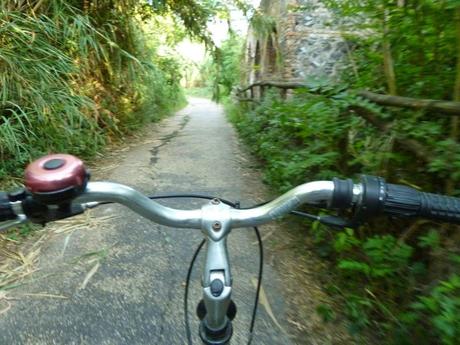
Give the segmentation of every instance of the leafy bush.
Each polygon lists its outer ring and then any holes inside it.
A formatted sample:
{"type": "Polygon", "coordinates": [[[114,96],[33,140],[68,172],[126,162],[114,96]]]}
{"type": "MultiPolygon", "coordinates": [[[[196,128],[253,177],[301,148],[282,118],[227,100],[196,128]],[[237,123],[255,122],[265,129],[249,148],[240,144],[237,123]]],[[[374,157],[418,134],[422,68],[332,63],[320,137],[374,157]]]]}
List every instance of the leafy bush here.
{"type": "Polygon", "coordinates": [[[245,108],[234,115],[233,120],[242,135],[251,144],[255,151],[266,163],[266,180],[284,191],[303,181],[307,178],[327,178],[336,175],[335,168],[336,163],[339,159],[341,147],[347,144],[340,139],[351,124],[341,116],[341,105],[323,96],[314,96],[300,93],[292,102],[285,102],[275,95],[264,98],[262,104],[253,111],[246,113],[245,108]]]}
{"type": "Polygon", "coordinates": [[[241,58],[241,54],[243,47],[243,41],[239,36],[232,32],[230,32],[230,37],[223,42],[221,47],[216,49],[213,54],[203,65],[201,69],[201,73],[205,81],[206,88],[212,90],[213,100],[220,101],[226,99],[230,94],[234,86],[238,84],[240,79],[242,63],[241,58]]]}
{"type": "Polygon", "coordinates": [[[452,345],[457,344],[460,336],[460,275],[453,274],[448,280],[439,282],[427,296],[418,296],[418,302],[413,303],[411,307],[413,311],[409,320],[412,325],[417,327],[419,334],[423,332],[422,327],[427,326],[431,331],[433,339],[439,339],[443,344],[452,345]]]}
{"type": "MultiPolygon", "coordinates": [[[[395,176],[404,181],[412,181],[429,189],[439,175],[432,175],[429,179],[427,170],[418,170],[410,154],[401,150],[396,151],[393,140],[399,133],[396,125],[393,132],[383,135],[350,110],[356,105],[375,113],[382,119],[392,117],[391,113],[342,91],[342,87],[329,87],[321,84],[314,87],[323,94],[314,94],[304,91],[298,92],[289,100],[283,100],[274,91],[267,96],[255,107],[227,102],[226,107],[230,119],[253,150],[265,163],[265,180],[282,192],[308,180],[325,179],[335,176],[349,177],[364,172],[387,176],[395,176]],[[424,176],[423,185],[416,176],[424,176]]],[[[350,331],[354,334],[370,329],[386,338],[390,335],[388,343],[407,344],[408,334],[416,333],[415,343],[429,343],[442,335],[433,321],[425,326],[431,332],[429,337],[415,318],[423,319],[427,311],[413,308],[413,302],[422,297],[421,290],[427,283],[431,263],[446,255],[445,240],[439,234],[439,230],[428,224],[417,239],[409,235],[407,244],[398,232],[404,230],[404,223],[399,225],[383,220],[367,227],[337,232],[315,222],[310,228],[319,254],[333,260],[337,275],[333,290],[342,296],[350,325],[350,331]]],[[[432,125],[413,125],[412,137],[430,136],[430,141],[442,136],[443,131],[436,122],[432,125]]],[[[432,312],[431,319],[444,318],[445,311],[440,307],[432,312]]],[[[444,306],[443,295],[438,294],[431,296],[440,305],[444,306]]],[[[319,311],[325,319],[330,319],[326,306],[319,311]]],[[[458,289],[451,292],[454,299],[458,297],[458,289]]],[[[436,159],[440,160],[448,158],[440,154],[436,159]]],[[[446,169],[445,160],[439,168],[446,169]]]]}
{"type": "Polygon", "coordinates": [[[140,24],[132,12],[123,13],[123,6],[113,6],[105,12],[99,12],[95,6],[106,6],[93,4],[94,12],[86,8],[81,11],[64,0],[49,0],[29,3],[6,1],[0,5],[0,101],[0,180],[11,175],[20,175],[25,164],[36,157],[51,152],[67,152],[86,157],[90,156],[103,147],[106,141],[116,137],[148,120],[159,118],[183,99],[179,85],[178,65],[171,57],[159,57],[154,46],[148,46],[140,24]]]}

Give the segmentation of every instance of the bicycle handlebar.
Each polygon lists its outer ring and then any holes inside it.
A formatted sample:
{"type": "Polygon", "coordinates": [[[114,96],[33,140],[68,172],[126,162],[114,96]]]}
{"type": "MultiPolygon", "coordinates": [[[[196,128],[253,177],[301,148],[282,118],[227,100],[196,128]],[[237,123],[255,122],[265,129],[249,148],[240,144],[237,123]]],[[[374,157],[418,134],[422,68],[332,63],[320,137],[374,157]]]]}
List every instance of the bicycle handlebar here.
{"type": "MultiPolygon", "coordinates": [[[[244,209],[230,209],[231,228],[250,227],[266,223],[283,216],[294,210],[303,204],[325,208],[344,210],[353,208],[356,220],[364,221],[379,214],[385,214],[398,217],[418,217],[460,224],[460,198],[421,192],[406,186],[386,183],[382,178],[364,175],[359,183],[355,184],[350,180],[317,181],[300,185],[268,203],[254,208],[244,209]]],[[[163,225],[179,228],[193,228],[198,229],[202,227],[203,214],[201,209],[189,210],[180,210],[164,206],[150,199],[141,193],[125,185],[109,182],[89,182],[82,194],[74,199],[72,203],[77,204],[108,202],[120,203],[146,218],[163,225]]],[[[22,207],[17,207],[20,201],[12,202],[6,193],[0,193],[0,221],[13,220],[21,213],[32,219],[37,218],[32,209],[40,205],[40,209],[34,212],[43,214],[45,205],[38,203],[31,204],[29,199],[22,201],[22,207]],[[16,203],[15,209],[11,206],[16,203]]],[[[65,213],[55,211],[52,215],[43,221],[65,218],[65,213]]],[[[75,211],[68,216],[81,213],[82,208],[80,212],[75,211]]]]}
{"type": "Polygon", "coordinates": [[[298,186],[270,202],[264,205],[258,207],[247,209],[233,209],[231,212],[232,223],[233,227],[247,227],[260,225],[281,217],[296,209],[299,205],[306,204],[316,206],[322,206],[326,207],[332,199],[334,191],[334,183],[331,181],[315,181],[298,186]]]}
{"type": "MultiPolygon", "coordinates": [[[[40,159],[30,164],[26,171],[26,190],[20,193],[0,194],[0,221],[10,220],[11,225],[18,216],[24,222],[24,215],[31,220],[40,223],[65,218],[83,212],[85,203],[117,202],[124,205],[146,218],[163,225],[180,228],[201,228],[206,220],[206,215],[202,209],[190,210],[180,210],[167,207],[151,200],[141,193],[127,186],[109,182],[88,182],[89,176],[82,162],[70,155],[52,155],[40,159]]],[[[406,186],[386,183],[382,177],[363,175],[359,184],[349,180],[342,180],[335,178],[331,181],[317,181],[300,185],[268,203],[254,208],[242,209],[229,208],[227,217],[230,227],[250,227],[266,223],[287,214],[303,204],[325,208],[342,210],[353,209],[355,222],[364,221],[379,214],[385,214],[400,217],[420,217],[460,224],[460,198],[421,192],[406,186]]]]}

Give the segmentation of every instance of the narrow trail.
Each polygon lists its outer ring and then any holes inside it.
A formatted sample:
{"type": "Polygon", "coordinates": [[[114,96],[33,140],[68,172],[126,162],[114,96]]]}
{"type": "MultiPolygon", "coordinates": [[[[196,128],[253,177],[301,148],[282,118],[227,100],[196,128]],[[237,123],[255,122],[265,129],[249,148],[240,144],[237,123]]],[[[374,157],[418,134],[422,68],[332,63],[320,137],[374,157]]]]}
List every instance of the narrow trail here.
{"type": "MultiPolygon", "coordinates": [[[[139,344],[186,344],[183,318],[183,299],[184,283],[189,261],[202,237],[200,231],[168,228],[150,223],[122,206],[108,205],[66,223],[57,224],[45,230],[51,234],[42,246],[36,272],[25,279],[24,284],[9,292],[11,308],[0,316],[0,344],[86,344],[90,345],[139,344]]],[[[131,145],[114,156],[100,160],[107,165],[96,167],[93,176],[130,185],[148,194],[192,192],[216,195],[231,200],[240,200],[247,206],[269,198],[250,157],[241,148],[232,127],[226,121],[221,108],[208,100],[192,98],[189,105],[174,116],[149,127],[141,142],[131,145]]],[[[345,334],[342,322],[324,326],[315,313],[315,307],[327,298],[317,283],[308,281],[314,277],[306,259],[298,259],[287,250],[276,251],[276,246],[289,236],[275,235],[281,224],[262,227],[262,236],[273,240],[267,255],[267,263],[264,268],[263,295],[261,299],[253,344],[351,344],[350,339],[345,334]],[[304,277],[298,282],[299,272],[304,277]]],[[[232,344],[245,344],[252,310],[258,259],[256,239],[252,231],[236,228],[229,237],[229,248],[234,284],[233,297],[237,304],[238,313],[234,323],[235,331],[232,344]]],[[[198,323],[194,311],[200,296],[200,270],[203,256],[201,253],[193,274],[189,308],[194,344],[199,344],[197,333],[198,323]]],[[[188,208],[198,207],[200,202],[185,200],[165,201],[170,206],[188,208]]]]}

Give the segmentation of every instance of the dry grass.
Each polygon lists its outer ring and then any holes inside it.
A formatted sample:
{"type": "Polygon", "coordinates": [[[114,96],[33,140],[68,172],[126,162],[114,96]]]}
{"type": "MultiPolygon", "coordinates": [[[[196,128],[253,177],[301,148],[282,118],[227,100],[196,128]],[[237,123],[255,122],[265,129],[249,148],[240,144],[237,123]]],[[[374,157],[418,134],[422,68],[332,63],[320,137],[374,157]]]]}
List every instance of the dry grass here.
{"type": "MultiPolygon", "coordinates": [[[[102,229],[107,222],[117,218],[117,216],[102,216],[95,217],[90,209],[84,214],[70,219],[58,221],[47,227],[35,232],[32,236],[23,241],[10,240],[6,235],[0,235],[0,300],[7,305],[3,309],[0,302],[0,314],[7,311],[10,307],[10,300],[22,297],[49,298],[66,298],[65,296],[61,296],[44,293],[32,294],[12,294],[13,289],[25,283],[33,273],[39,271],[39,258],[42,246],[47,243],[50,238],[57,235],[64,236],[64,245],[61,252],[61,258],[64,257],[65,252],[70,241],[72,235],[75,231],[87,229],[102,229]]],[[[86,253],[81,256],[72,260],[73,265],[78,263],[82,257],[86,257],[90,258],[91,262],[96,262],[92,269],[85,278],[80,288],[84,288],[92,276],[97,270],[100,258],[103,257],[98,253],[86,253]]],[[[69,263],[62,261],[61,265],[66,265],[69,263]]]]}

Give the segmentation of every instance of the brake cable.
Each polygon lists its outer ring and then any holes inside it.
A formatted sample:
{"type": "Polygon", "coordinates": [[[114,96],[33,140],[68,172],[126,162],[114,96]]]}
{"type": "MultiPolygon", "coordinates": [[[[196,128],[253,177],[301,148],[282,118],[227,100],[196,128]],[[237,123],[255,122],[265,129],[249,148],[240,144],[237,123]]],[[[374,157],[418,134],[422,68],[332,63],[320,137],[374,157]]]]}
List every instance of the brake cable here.
{"type": "Polygon", "coordinates": [[[195,261],[199,254],[206,241],[204,238],[200,243],[195,252],[190,263],[187,273],[184,296],[184,310],[185,324],[187,340],[189,345],[192,345],[192,338],[188,317],[188,299],[189,285],[193,268],[195,261]]]}
{"type": "MultiPolygon", "coordinates": [[[[289,212],[289,214],[300,217],[309,219],[315,221],[317,221],[327,226],[335,228],[355,227],[360,223],[353,220],[349,220],[336,216],[330,215],[326,215],[322,216],[314,215],[304,212],[294,210],[289,212]]],[[[239,209],[245,210],[263,206],[269,203],[274,200],[263,202],[249,207],[241,208],[239,209]]]]}

